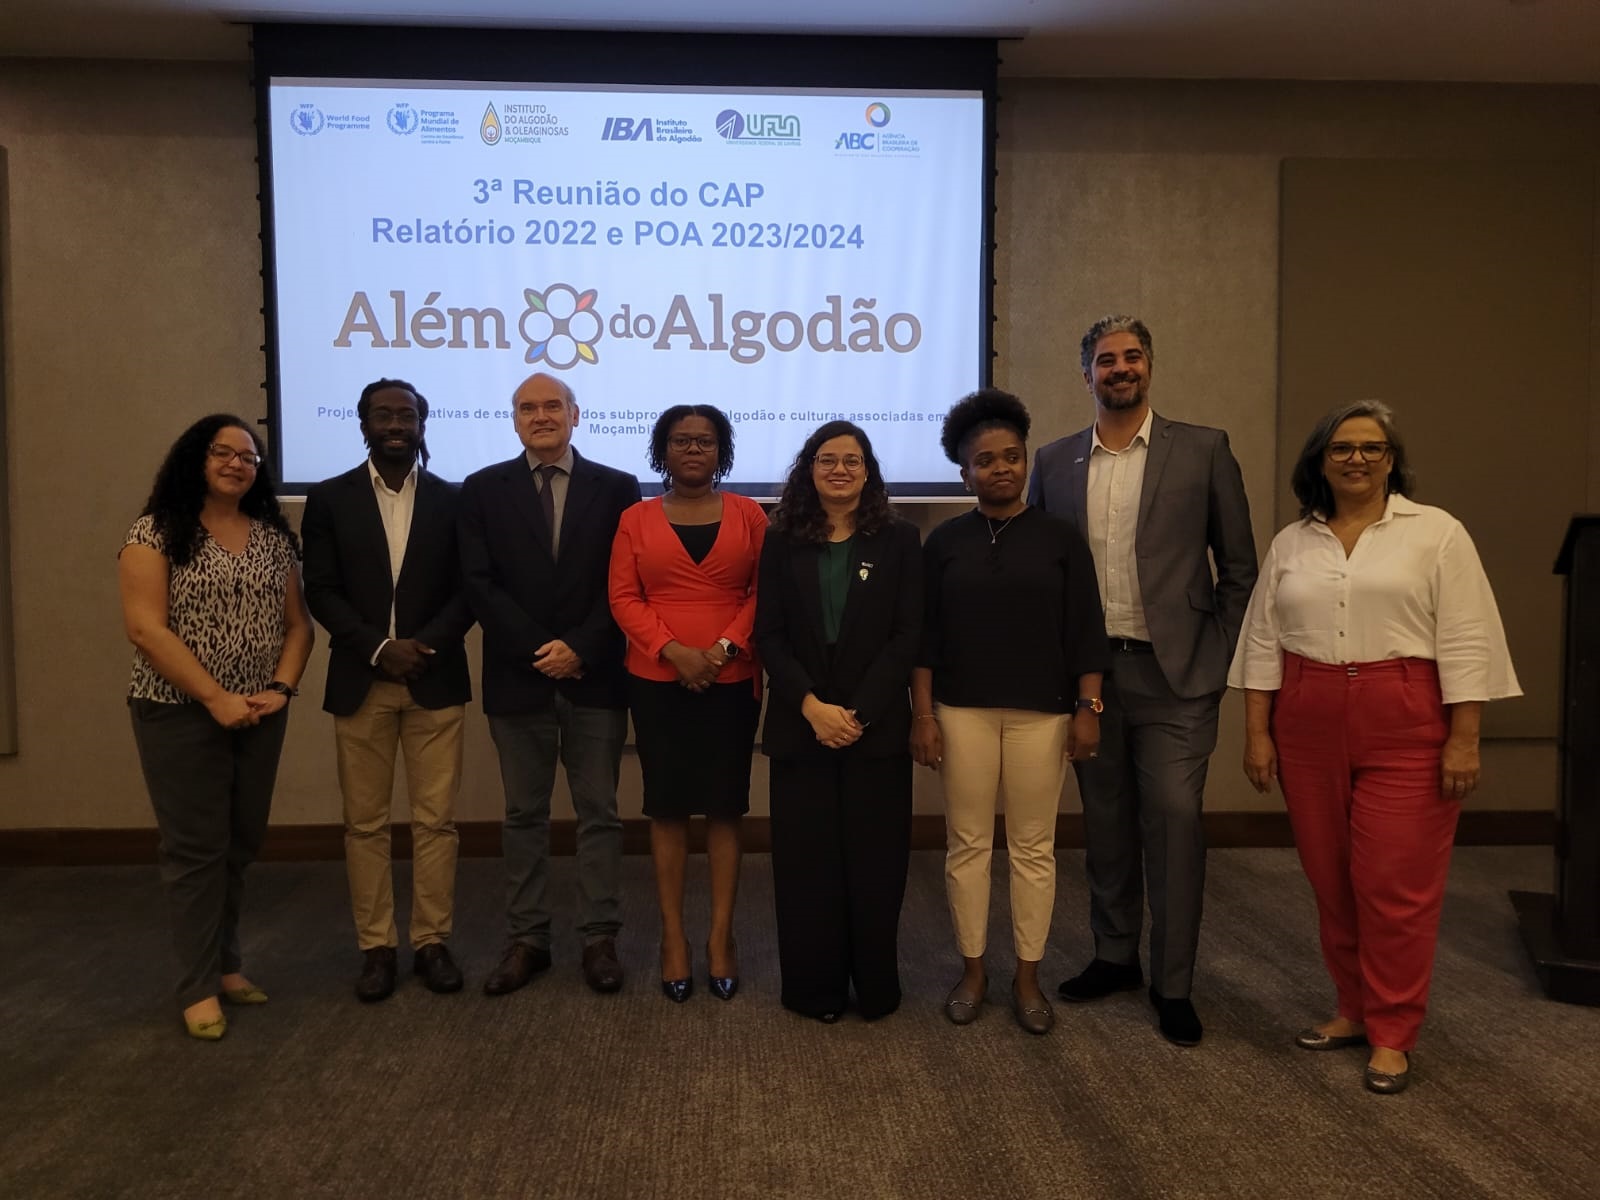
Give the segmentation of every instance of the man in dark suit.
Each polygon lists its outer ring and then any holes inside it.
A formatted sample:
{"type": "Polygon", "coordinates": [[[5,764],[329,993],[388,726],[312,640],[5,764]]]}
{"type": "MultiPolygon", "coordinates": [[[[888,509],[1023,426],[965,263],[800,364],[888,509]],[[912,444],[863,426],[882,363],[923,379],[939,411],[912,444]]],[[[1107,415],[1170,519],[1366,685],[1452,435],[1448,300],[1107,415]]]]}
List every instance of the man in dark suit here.
{"type": "Polygon", "coordinates": [[[1139,944],[1147,878],[1151,913],[1150,994],[1163,1036],[1177,1045],[1197,1045],[1204,1031],[1190,999],[1202,904],[1205,860],[1201,813],[1209,757],[1215,747],[1220,696],[1258,567],[1242,476],[1222,430],[1166,420],[1151,412],[1148,395],[1153,362],[1150,332],[1134,317],[1111,316],[1094,324],[1081,341],[1081,367],[1097,411],[1091,427],[1039,449],[1029,501],[1075,522],[1092,549],[1113,655],[1104,686],[1100,749],[1094,761],[1074,765],[1083,801],[1095,955],[1085,970],[1059,988],[1062,998],[1081,1002],[1141,986],[1139,944]]]}
{"type": "Polygon", "coordinates": [[[360,1000],[374,1002],[390,996],[395,984],[397,935],[390,861],[390,813],[397,746],[405,761],[413,845],[413,903],[410,930],[415,972],[433,992],[458,992],[464,980],[449,952],[458,843],[454,814],[461,776],[464,705],[471,695],[463,638],[473,622],[462,588],[456,535],[458,488],[425,470],[427,402],[410,383],[382,378],[364,388],[356,408],[370,457],[364,463],[309,490],[302,525],[306,594],[311,611],[331,636],[324,709],[334,715],[339,778],[344,800],[346,863],[357,936],[365,961],[355,990],[360,1000]]]}
{"type": "Polygon", "coordinates": [[[615,795],[627,728],[623,637],[611,616],[608,598],[609,557],[619,518],[642,495],[635,477],[578,456],[570,442],[580,414],[571,389],[553,376],[535,373],[512,396],[513,421],[525,453],[470,475],[463,484],[459,534],[463,571],[471,608],[483,628],[483,700],[500,763],[506,802],[503,849],[507,872],[508,947],[483,988],[490,995],[512,993],[550,965],[551,918],[546,902],[550,800],[558,758],[564,767],[577,818],[577,857],[584,978],[594,991],[615,992],[624,980],[616,952],[621,835],[615,795]]]}

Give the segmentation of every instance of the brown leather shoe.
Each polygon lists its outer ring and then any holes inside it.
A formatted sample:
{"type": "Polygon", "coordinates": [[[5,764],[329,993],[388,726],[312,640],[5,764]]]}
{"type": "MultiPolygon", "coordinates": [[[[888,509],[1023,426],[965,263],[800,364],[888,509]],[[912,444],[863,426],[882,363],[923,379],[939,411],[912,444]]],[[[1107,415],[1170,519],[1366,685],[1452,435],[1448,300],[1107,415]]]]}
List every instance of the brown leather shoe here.
{"type": "Polygon", "coordinates": [[[374,947],[363,952],[363,964],[361,973],[355,986],[355,994],[362,1003],[374,1003],[386,999],[394,990],[396,979],[396,950],[391,947],[374,947]]]}
{"type": "Polygon", "coordinates": [[[414,973],[421,978],[425,986],[431,991],[442,994],[460,991],[464,982],[462,973],[453,960],[446,946],[442,943],[432,943],[418,948],[414,955],[414,973]]]}
{"type": "Polygon", "coordinates": [[[597,993],[614,993],[621,989],[623,982],[623,971],[617,956],[614,939],[607,937],[585,945],[582,956],[583,975],[588,986],[597,993]]]}
{"type": "Polygon", "coordinates": [[[534,975],[549,969],[551,965],[551,956],[548,947],[535,947],[520,943],[511,943],[506,949],[500,962],[485,981],[483,989],[486,995],[503,995],[517,990],[526,985],[534,975]]]}

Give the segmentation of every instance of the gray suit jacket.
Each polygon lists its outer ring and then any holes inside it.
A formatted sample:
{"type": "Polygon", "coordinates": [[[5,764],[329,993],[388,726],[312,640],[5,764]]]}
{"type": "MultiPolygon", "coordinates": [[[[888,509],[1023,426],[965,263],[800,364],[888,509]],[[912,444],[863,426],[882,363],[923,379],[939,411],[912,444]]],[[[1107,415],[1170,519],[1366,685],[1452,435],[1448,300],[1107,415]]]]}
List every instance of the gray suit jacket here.
{"type": "MultiPolygon", "coordinates": [[[[1258,569],[1247,500],[1240,470],[1222,430],[1172,421],[1153,416],[1136,532],[1136,561],[1144,611],[1157,661],[1174,692],[1186,699],[1224,690],[1229,666],[1258,569]]],[[[1086,498],[1092,427],[1042,447],[1036,454],[1029,490],[1029,502],[1074,523],[1087,541],[1086,498]]]]}

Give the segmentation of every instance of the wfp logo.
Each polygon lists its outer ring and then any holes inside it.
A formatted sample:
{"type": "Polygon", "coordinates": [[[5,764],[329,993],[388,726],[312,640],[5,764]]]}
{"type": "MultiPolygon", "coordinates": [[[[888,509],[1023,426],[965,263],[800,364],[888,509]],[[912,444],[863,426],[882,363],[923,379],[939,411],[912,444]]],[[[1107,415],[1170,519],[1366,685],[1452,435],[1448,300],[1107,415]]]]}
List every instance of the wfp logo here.
{"type": "Polygon", "coordinates": [[[724,140],[735,143],[781,145],[800,145],[801,131],[799,116],[792,114],[755,113],[745,114],[731,108],[723,110],[717,115],[715,123],[716,131],[724,140]]]}
{"type": "Polygon", "coordinates": [[[581,361],[593,364],[599,363],[594,345],[603,334],[603,322],[593,309],[598,292],[592,288],[580,293],[568,284],[556,282],[542,292],[529,288],[522,290],[526,307],[519,321],[519,332],[527,344],[525,360],[529,365],[543,361],[555,370],[568,369],[581,361]]]}
{"type": "Polygon", "coordinates": [[[319,133],[324,125],[324,117],[320,109],[315,104],[303,103],[290,113],[290,124],[297,134],[309,136],[319,133]]]}
{"type": "Polygon", "coordinates": [[[626,116],[606,117],[601,140],[622,142],[643,140],[649,142],[654,142],[653,125],[651,118],[634,118],[626,116]]]}
{"type": "Polygon", "coordinates": [[[419,118],[415,110],[408,103],[400,103],[390,109],[387,115],[387,123],[391,131],[399,135],[407,135],[415,133],[419,126],[419,118]]]}

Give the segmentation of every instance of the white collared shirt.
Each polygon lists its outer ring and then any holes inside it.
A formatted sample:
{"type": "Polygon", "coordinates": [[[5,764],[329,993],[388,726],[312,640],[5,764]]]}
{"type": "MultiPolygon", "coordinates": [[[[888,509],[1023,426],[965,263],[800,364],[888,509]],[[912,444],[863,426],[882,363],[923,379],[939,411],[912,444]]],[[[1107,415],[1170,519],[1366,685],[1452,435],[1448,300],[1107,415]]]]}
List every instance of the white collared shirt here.
{"type": "Polygon", "coordinates": [[[1227,682],[1231,687],[1275,692],[1282,682],[1282,650],[1326,664],[1363,663],[1410,657],[1433,660],[1438,666],[1444,703],[1491,700],[1521,695],[1492,591],[1471,538],[1460,522],[1439,507],[1421,505],[1397,494],[1388,496],[1384,516],[1362,532],[1348,558],[1339,539],[1320,518],[1298,520],[1275,536],[1252,594],[1227,682]]]}
{"type": "Polygon", "coordinates": [[[1108,635],[1148,641],[1150,636],[1143,608],[1136,562],[1137,525],[1154,411],[1148,410],[1144,421],[1128,446],[1120,451],[1111,451],[1100,441],[1097,424],[1091,427],[1091,447],[1087,471],[1086,508],[1087,539],[1093,555],[1108,635]]]}
{"type": "MultiPolygon", "coordinates": [[[[390,489],[369,459],[369,472],[386,537],[390,562],[392,585],[397,585],[405,555],[414,512],[418,467],[415,463],[397,492],[390,489]]],[[[392,599],[388,639],[396,638],[395,607],[392,599]]]]}

